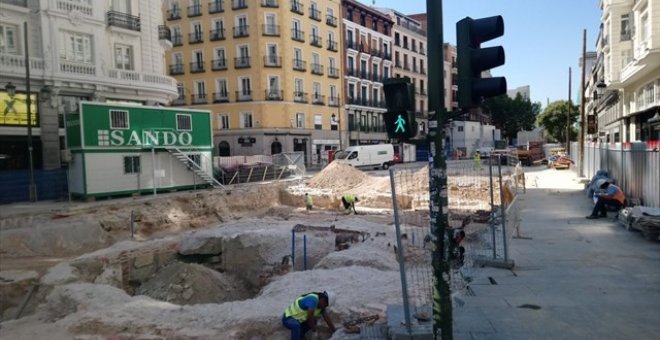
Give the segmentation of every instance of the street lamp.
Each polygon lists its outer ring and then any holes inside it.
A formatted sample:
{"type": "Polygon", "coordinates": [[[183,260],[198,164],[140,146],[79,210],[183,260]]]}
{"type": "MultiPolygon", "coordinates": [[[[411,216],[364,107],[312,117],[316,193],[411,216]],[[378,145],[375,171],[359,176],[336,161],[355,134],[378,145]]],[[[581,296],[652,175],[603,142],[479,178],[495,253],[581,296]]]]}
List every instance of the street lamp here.
{"type": "MultiPolygon", "coordinates": [[[[27,143],[28,149],[29,171],[29,198],[31,202],[36,202],[36,188],[34,178],[33,148],[32,141],[32,129],[31,94],[29,90],[29,86],[28,84],[26,97],[27,117],[27,143]]],[[[15,99],[16,91],[16,86],[10,82],[4,87],[9,97],[9,101],[7,104],[7,109],[12,108],[14,104],[17,99],[15,99]]]]}

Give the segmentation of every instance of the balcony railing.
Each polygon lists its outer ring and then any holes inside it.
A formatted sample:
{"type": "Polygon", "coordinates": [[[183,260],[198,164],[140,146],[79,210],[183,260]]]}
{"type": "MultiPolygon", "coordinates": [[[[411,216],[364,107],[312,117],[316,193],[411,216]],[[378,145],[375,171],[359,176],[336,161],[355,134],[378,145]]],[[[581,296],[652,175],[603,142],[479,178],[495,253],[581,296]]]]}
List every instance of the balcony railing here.
{"type": "Polygon", "coordinates": [[[249,27],[248,25],[245,25],[241,26],[234,26],[233,29],[233,34],[234,38],[244,37],[248,37],[249,35],[249,27]]]}
{"type": "Polygon", "coordinates": [[[248,68],[251,66],[250,63],[250,58],[249,56],[245,56],[243,57],[238,57],[234,58],[235,60],[235,66],[234,66],[236,69],[241,68],[248,68]]]}
{"type": "Polygon", "coordinates": [[[425,68],[420,68],[420,74],[424,75],[428,74],[427,73],[425,68]]]}
{"type": "Polygon", "coordinates": [[[293,95],[294,101],[294,102],[301,103],[308,103],[308,95],[306,92],[302,92],[294,91],[293,95]]]}
{"type": "Polygon", "coordinates": [[[223,28],[218,28],[210,30],[210,40],[212,41],[225,40],[226,36],[225,35],[225,29],[223,28]]]}
{"type": "Polygon", "coordinates": [[[312,96],[312,104],[317,105],[325,105],[325,96],[317,93],[314,93],[312,96]]]}
{"type": "Polygon", "coordinates": [[[310,7],[309,10],[309,17],[314,20],[319,21],[321,21],[321,11],[313,7],[310,7]]]}
{"type": "Polygon", "coordinates": [[[274,8],[278,8],[279,6],[278,0],[262,0],[261,2],[261,6],[263,7],[274,8]]]}
{"type": "Polygon", "coordinates": [[[245,0],[232,0],[232,9],[235,10],[245,9],[248,8],[247,1],[245,0]]]}
{"type": "MultiPolygon", "coordinates": [[[[57,0],[56,6],[58,11],[63,12],[67,14],[74,11],[78,11],[82,14],[86,16],[93,16],[93,6],[89,3],[85,3],[80,1],[62,0],[57,0]]],[[[26,6],[21,7],[27,7],[27,3],[26,6]]]]}
{"type": "Polygon", "coordinates": [[[190,72],[193,73],[197,73],[204,72],[205,70],[205,65],[204,61],[198,61],[194,62],[191,62],[190,65],[190,72]]]}
{"type": "Polygon", "coordinates": [[[222,91],[214,93],[213,100],[214,103],[222,103],[229,102],[229,96],[227,91],[222,91]]]}
{"type": "Polygon", "coordinates": [[[173,106],[181,106],[186,104],[186,102],[185,97],[181,96],[172,101],[171,104],[173,106]]]}
{"type": "Polygon", "coordinates": [[[419,48],[419,53],[422,55],[426,55],[426,52],[424,48],[422,47],[419,48]]]}
{"type": "Polygon", "coordinates": [[[321,37],[317,35],[311,34],[310,36],[311,42],[310,42],[312,46],[321,47],[322,47],[322,39],[321,37]]]}
{"type": "Polygon", "coordinates": [[[328,76],[331,78],[339,78],[339,72],[338,68],[334,67],[329,67],[328,70],[328,76]]]}
{"type": "Polygon", "coordinates": [[[283,99],[283,90],[272,89],[269,89],[265,90],[265,100],[270,101],[282,101],[283,99]]]}
{"type": "Polygon", "coordinates": [[[337,27],[337,19],[336,17],[329,14],[326,14],[326,24],[333,27],[337,27]]]}
{"type": "Polygon", "coordinates": [[[202,43],[203,41],[203,32],[199,31],[197,32],[189,33],[189,43],[191,44],[202,43]]]}
{"type": "Polygon", "coordinates": [[[168,10],[167,11],[167,20],[176,20],[181,18],[181,9],[176,7],[168,10]]]}
{"type": "Polygon", "coordinates": [[[206,93],[197,93],[191,95],[191,102],[193,105],[206,104],[208,103],[206,93]]]}
{"type": "Polygon", "coordinates": [[[291,3],[291,11],[295,13],[303,15],[304,14],[303,7],[302,3],[296,0],[292,0],[291,3]]]}
{"type": "Polygon", "coordinates": [[[172,75],[179,75],[184,74],[184,65],[179,63],[174,63],[176,64],[171,64],[169,67],[169,74],[172,75]]]}
{"type": "Polygon", "coordinates": [[[338,45],[336,41],[332,40],[328,40],[327,46],[327,50],[335,52],[339,51],[338,50],[338,45]]]}
{"type": "Polygon", "coordinates": [[[304,42],[304,32],[301,30],[294,28],[293,27],[291,32],[292,36],[292,39],[297,41],[304,42]]]}
{"type": "Polygon", "coordinates": [[[281,57],[273,55],[266,55],[268,56],[264,56],[264,66],[267,67],[280,67],[282,66],[281,61],[281,57]]]}
{"type": "Polygon", "coordinates": [[[188,17],[192,17],[201,16],[202,14],[202,6],[200,5],[192,5],[187,7],[187,15],[188,17]]]}
{"type": "Polygon", "coordinates": [[[221,0],[215,0],[217,1],[212,1],[208,3],[209,11],[210,14],[225,12],[224,11],[223,1],[221,0]]]}
{"type": "Polygon", "coordinates": [[[252,101],[253,99],[251,90],[238,90],[240,91],[236,91],[236,100],[237,102],[252,101]]]}
{"type": "Polygon", "coordinates": [[[221,70],[225,70],[228,68],[227,63],[227,59],[225,58],[217,58],[212,60],[212,70],[215,71],[221,70]]]}
{"type": "Polygon", "coordinates": [[[293,59],[293,69],[299,71],[306,71],[306,63],[304,60],[298,59],[293,59]]]}
{"type": "Polygon", "coordinates": [[[159,40],[166,40],[171,41],[171,32],[169,28],[167,26],[163,25],[159,25],[158,28],[158,32],[159,40]]]}
{"type": "Polygon", "coordinates": [[[280,29],[279,25],[274,25],[264,24],[262,25],[263,35],[266,36],[280,36],[280,29]]]}
{"type": "Polygon", "coordinates": [[[408,70],[409,72],[410,68],[410,67],[408,63],[406,62],[404,62],[403,68],[404,70],[408,70]]]}
{"type": "Polygon", "coordinates": [[[311,73],[317,75],[323,75],[323,65],[316,63],[312,63],[311,66],[311,73]]]}
{"type": "Polygon", "coordinates": [[[119,27],[130,30],[137,31],[141,31],[140,24],[140,17],[128,14],[115,11],[107,11],[107,24],[110,26],[114,26],[119,27]]]}
{"type": "Polygon", "coordinates": [[[182,40],[183,40],[181,35],[179,34],[176,34],[172,35],[172,42],[173,46],[182,46],[183,44],[182,40]]]}
{"type": "Polygon", "coordinates": [[[347,76],[358,77],[359,77],[359,72],[354,68],[348,67],[350,68],[346,68],[345,72],[347,76]]]}
{"type": "Polygon", "coordinates": [[[336,96],[334,97],[330,96],[332,97],[329,97],[328,105],[332,107],[338,107],[340,104],[340,98],[336,96]]]}

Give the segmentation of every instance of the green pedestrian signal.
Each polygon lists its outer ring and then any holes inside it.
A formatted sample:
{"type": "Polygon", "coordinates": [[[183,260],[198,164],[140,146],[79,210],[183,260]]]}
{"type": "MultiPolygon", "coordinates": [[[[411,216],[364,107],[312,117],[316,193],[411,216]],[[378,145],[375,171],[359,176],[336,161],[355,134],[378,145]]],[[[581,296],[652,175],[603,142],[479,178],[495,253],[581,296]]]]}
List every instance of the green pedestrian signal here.
{"type": "Polygon", "coordinates": [[[396,125],[395,133],[404,133],[406,132],[405,125],[405,119],[399,114],[397,119],[395,123],[396,125]]]}
{"type": "Polygon", "coordinates": [[[414,87],[409,78],[391,78],[384,81],[384,88],[387,110],[384,114],[385,125],[389,138],[395,139],[399,142],[407,141],[413,138],[417,135],[417,127],[414,109],[414,87]]]}

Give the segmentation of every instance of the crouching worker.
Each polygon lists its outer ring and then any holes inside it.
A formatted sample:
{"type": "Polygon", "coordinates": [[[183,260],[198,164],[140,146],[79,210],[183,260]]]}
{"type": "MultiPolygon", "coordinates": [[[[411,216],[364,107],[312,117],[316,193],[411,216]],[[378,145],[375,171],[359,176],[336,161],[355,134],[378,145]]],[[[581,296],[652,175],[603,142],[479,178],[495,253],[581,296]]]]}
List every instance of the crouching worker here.
{"type": "Polygon", "coordinates": [[[606,181],[600,187],[601,190],[606,190],[605,193],[595,194],[598,198],[591,215],[585,217],[588,219],[592,219],[603,218],[607,217],[607,212],[606,205],[613,206],[618,210],[624,206],[625,196],[622,190],[617,186],[606,181]]]}
{"type": "Polygon", "coordinates": [[[322,316],[329,328],[331,333],[334,333],[336,329],[332,321],[326,312],[327,306],[334,305],[335,299],[335,293],[325,291],[321,293],[314,292],[302,295],[297,298],[291,305],[286,308],[282,318],[282,322],[285,327],[291,330],[291,339],[296,340],[303,339],[309,330],[316,332],[317,317],[322,316]]]}
{"type": "Polygon", "coordinates": [[[355,209],[355,203],[360,201],[359,200],[355,195],[351,194],[344,194],[341,199],[346,214],[350,214],[351,212],[351,207],[355,215],[357,215],[357,213],[355,209]]]}

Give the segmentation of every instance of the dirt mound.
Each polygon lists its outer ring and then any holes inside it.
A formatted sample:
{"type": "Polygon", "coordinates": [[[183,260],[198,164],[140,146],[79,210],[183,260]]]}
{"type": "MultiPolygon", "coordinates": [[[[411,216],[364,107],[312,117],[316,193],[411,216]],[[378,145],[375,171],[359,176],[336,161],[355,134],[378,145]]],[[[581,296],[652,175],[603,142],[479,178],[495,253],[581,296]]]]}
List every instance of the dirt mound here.
{"type": "Polygon", "coordinates": [[[338,191],[342,191],[352,189],[358,186],[369,177],[369,176],[360,170],[354,168],[354,167],[336,162],[332,162],[315,176],[311,178],[308,184],[309,187],[323,189],[330,189],[338,191]]]}
{"type": "Polygon", "coordinates": [[[146,295],[152,298],[180,305],[187,305],[209,303],[219,303],[247,299],[251,295],[243,288],[244,284],[229,274],[220,273],[201,265],[178,262],[174,262],[161,269],[137,289],[137,295],[146,295]]]}

